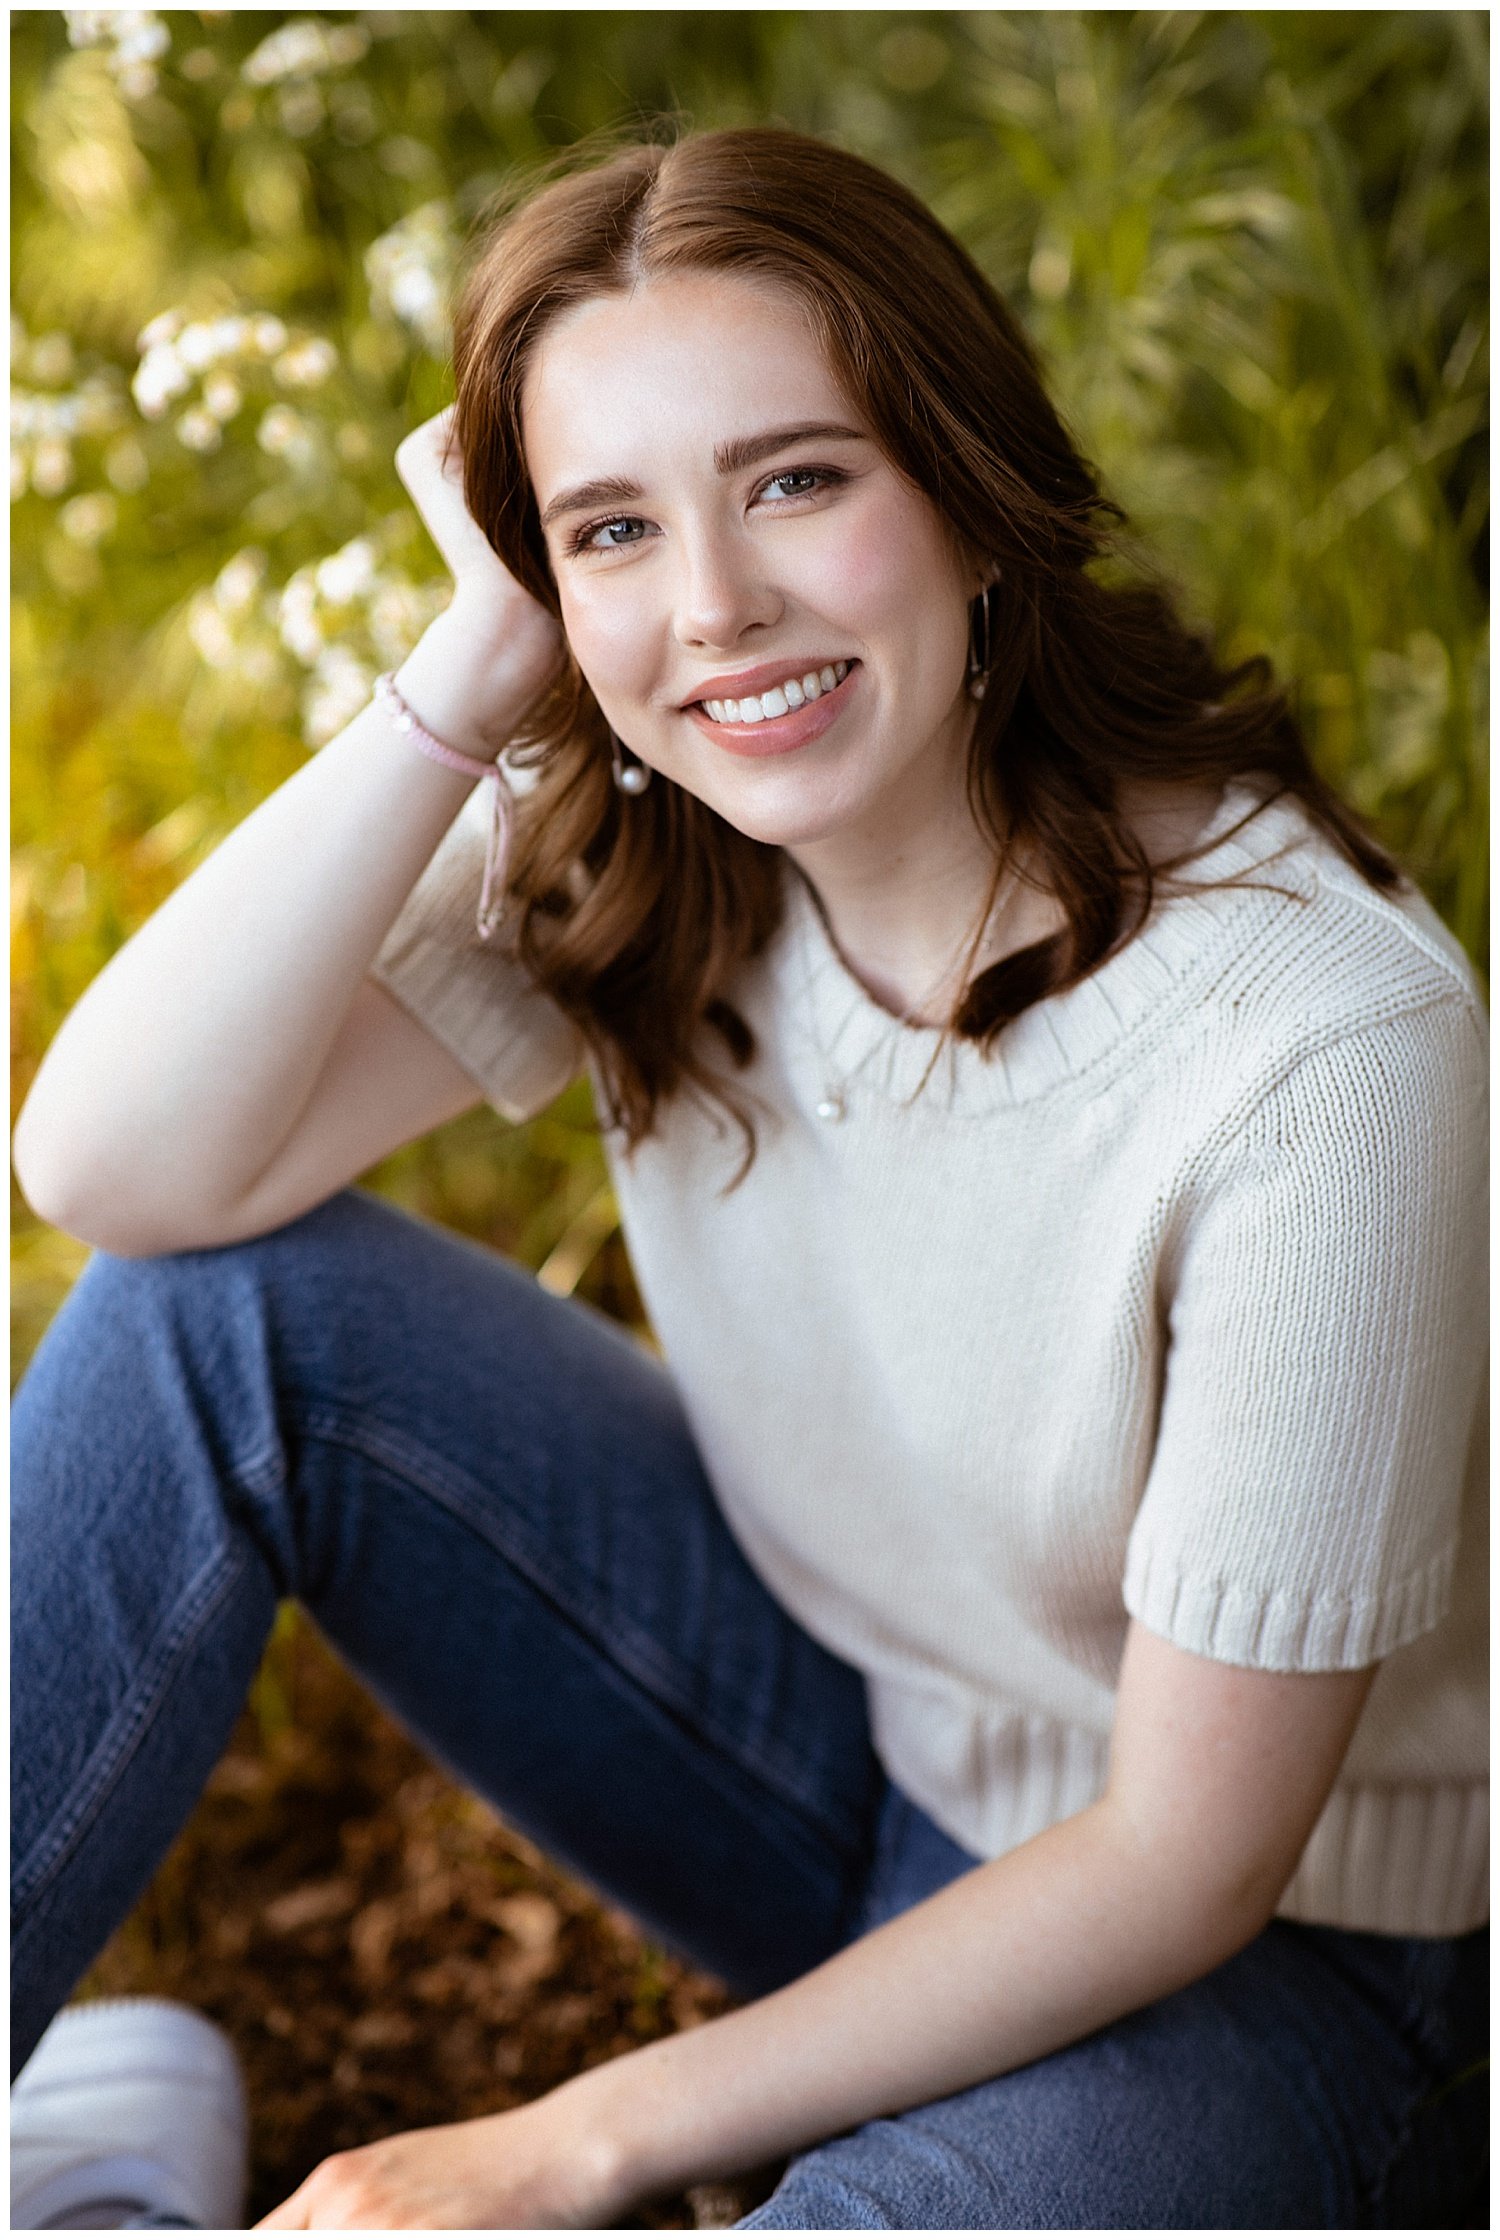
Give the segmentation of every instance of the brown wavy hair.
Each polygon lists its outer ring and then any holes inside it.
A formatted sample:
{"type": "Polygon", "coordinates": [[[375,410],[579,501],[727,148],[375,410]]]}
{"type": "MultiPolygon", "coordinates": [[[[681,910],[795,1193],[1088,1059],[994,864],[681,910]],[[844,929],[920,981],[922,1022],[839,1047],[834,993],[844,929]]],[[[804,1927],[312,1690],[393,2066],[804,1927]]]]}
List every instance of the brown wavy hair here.
{"type": "MultiPolygon", "coordinates": [[[[775,283],[803,304],[835,375],[893,465],[932,502],[974,562],[996,575],[989,616],[993,660],[973,728],[968,783],[974,814],[995,843],[995,890],[1009,860],[1057,896],[1065,928],[976,974],[956,1004],[949,1030],[987,1047],[1029,1006],[1080,981],[1140,930],[1160,881],[1192,855],[1153,864],[1120,811],[1123,786],[1250,779],[1266,801],[1291,794],[1373,886],[1396,885],[1397,867],[1313,770],[1297,722],[1264,657],[1226,669],[1153,581],[1099,579],[1125,521],[1060,423],[1023,330],[973,262],[912,193],[851,153],[784,130],[756,128],[689,134],[669,144],[631,144],[564,172],[491,225],[462,289],[455,323],[456,427],[469,509],[512,574],[556,615],[560,607],[522,449],[521,396],[530,356],[550,322],[572,306],[656,275],[709,269],[775,283]]],[[[605,720],[570,656],[516,745],[538,778],[523,802],[512,869],[517,953],[590,1044],[605,1091],[606,1117],[633,1145],[649,1132],[662,1099],[685,1089],[726,1106],[755,1139],[731,1075],[753,1057],[753,1038],[730,1000],[736,974],[771,938],[783,909],[782,850],[745,836],[683,788],[662,779],[628,800],[613,786],[605,720]]]]}

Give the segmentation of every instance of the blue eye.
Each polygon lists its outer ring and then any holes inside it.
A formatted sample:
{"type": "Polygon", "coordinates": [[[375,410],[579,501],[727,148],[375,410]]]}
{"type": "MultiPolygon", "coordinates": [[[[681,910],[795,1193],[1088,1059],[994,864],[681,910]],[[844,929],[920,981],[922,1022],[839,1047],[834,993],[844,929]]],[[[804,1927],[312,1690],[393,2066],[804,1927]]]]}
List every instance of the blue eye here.
{"type": "Polygon", "coordinates": [[[597,549],[618,549],[621,545],[636,542],[645,525],[636,517],[621,517],[607,522],[596,523],[578,532],[575,550],[587,545],[597,549]],[[602,545],[597,542],[602,537],[610,541],[602,545]]]}

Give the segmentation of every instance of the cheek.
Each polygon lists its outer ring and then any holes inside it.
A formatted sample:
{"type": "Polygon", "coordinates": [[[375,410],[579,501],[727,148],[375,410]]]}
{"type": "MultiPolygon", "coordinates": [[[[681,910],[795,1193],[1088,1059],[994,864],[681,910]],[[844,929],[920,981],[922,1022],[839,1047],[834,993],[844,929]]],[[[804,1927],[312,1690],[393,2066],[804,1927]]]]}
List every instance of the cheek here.
{"type": "Polygon", "coordinates": [[[936,615],[956,608],[961,595],[954,584],[952,560],[932,522],[897,495],[864,509],[842,531],[833,549],[822,555],[821,579],[828,604],[836,601],[839,612],[855,627],[884,630],[930,642],[936,615]]]}
{"type": "Polygon", "coordinates": [[[630,599],[623,577],[611,583],[585,581],[560,592],[561,619],[570,646],[586,677],[605,690],[628,691],[645,672],[649,639],[637,601],[630,599]]]}

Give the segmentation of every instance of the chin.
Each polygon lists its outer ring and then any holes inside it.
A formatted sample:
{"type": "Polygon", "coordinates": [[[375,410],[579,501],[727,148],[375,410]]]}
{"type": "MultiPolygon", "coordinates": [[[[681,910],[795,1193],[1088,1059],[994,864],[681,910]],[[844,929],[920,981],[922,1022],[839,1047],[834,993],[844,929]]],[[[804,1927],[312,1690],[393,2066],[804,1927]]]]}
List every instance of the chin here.
{"type": "Polygon", "coordinates": [[[831,804],[826,800],[816,801],[789,799],[748,801],[701,794],[702,799],[740,833],[763,844],[784,848],[815,845],[835,837],[856,822],[857,810],[848,803],[831,804]]]}
{"type": "Polygon", "coordinates": [[[786,848],[817,845],[859,825],[870,813],[878,790],[869,784],[867,771],[861,773],[861,782],[850,783],[852,773],[829,766],[774,767],[768,763],[747,763],[743,771],[684,769],[669,774],[736,830],[762,844],[786,848]]]}

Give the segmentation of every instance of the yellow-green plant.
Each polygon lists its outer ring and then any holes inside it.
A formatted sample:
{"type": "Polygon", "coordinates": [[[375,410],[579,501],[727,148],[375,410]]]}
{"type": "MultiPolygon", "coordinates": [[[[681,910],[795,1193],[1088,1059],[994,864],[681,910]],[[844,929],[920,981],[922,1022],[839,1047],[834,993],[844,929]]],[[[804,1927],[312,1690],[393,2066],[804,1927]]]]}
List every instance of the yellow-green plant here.
{"type": "MultiPolygon", "coordinates": [[[[587,133],[672,115],[701,126],[767,120],[829,135],[888,165],[928,197],[1010,296],[1038,342],[1072,425],[1188,603],[1235,654],[1265,650],[1295,683],[1318,760],[1401,851],[1477,958],[1484,922],[1485,20],[1479,13],[851,11],[285,12],[21,11],[11,18],[15,126],[13,388],[14,1089],[23,1092],[59,1018],[117,945],[215,842],[361,701],[373,669],[400,657],[441,595],[438,566],[390,468],[399,436],[446,399],[446,286],[474,218],[516,169],[587,133]]],[[[632,1316],[635,1310],[583,1092],[522,1131],[479,1111],[384,1164],[374,1185],[632,1316]]],[[[16,1363],[23,1363],[83,1254],[17,1209],[16,1363]]]]}

